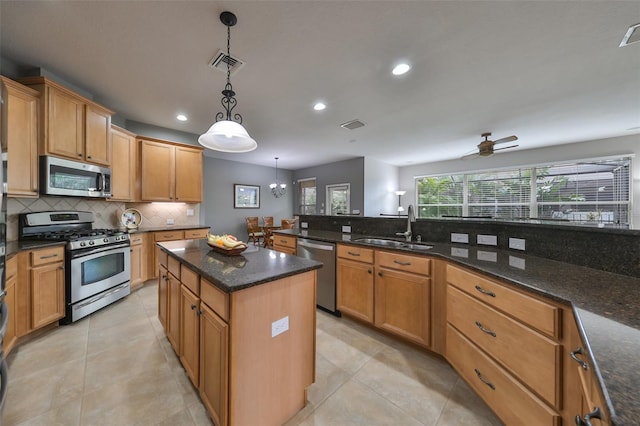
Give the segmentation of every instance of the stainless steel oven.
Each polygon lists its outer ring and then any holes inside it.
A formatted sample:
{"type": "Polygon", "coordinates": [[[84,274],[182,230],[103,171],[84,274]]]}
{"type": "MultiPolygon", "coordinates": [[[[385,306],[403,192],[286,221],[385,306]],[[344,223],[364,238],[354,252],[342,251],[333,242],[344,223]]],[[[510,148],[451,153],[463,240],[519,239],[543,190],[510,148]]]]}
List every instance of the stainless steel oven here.
{"type": "Polygon", "coordinates": [[[67,309],[67,317],[73,322],[123,297],[127,296],[130,292],[130,246],[128,240],[118,244],[70,251],[67,256],[68,260],[68,285],[70,293],[67,309]]]}

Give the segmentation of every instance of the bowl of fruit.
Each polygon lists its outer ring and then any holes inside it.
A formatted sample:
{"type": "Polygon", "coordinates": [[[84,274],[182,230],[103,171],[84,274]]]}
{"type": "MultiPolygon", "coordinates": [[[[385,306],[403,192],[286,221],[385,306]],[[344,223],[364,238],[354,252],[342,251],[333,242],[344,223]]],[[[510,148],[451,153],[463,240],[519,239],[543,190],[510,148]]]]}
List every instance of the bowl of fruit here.
{"type": "Polygon", "coordinates": [[[245,251],[248,247],[246,243],[238,240],[235,236],[226,234],[221,235],[207,234],[207,243],[211,248],[220,253],[231,256],[238,255],[245,251]]]}

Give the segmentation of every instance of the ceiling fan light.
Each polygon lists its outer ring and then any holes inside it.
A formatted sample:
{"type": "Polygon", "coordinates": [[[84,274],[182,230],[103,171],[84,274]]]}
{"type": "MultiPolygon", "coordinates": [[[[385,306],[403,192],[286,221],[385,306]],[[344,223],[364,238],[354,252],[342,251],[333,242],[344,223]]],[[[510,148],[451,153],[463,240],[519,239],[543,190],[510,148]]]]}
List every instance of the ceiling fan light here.
{"type": "Polygon", "coordinates": [[[249,152],[254,150],[258,147],[256,141],[251,138],[245,128],[240,124],[236,122],[227,120],[216,121],[203,135],[198,138],[198,142],[203,146],[210,149],[223,152],[238,153],[249,152]]]}

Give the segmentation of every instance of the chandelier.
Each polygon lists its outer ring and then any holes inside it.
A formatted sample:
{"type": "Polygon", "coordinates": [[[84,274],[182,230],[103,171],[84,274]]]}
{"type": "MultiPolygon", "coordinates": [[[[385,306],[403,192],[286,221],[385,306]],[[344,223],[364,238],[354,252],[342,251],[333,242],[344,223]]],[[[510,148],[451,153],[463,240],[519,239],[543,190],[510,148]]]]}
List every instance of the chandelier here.
{"type": "Polygon", "coordinates": [[[278,166],[277,164],[279,157],[275,157],[276,163],[276,178],[275,183],[271,183],[269,186],[271,190],[273,195],[275,198],[279,198],[284,195],[285,195],[286,191],[286,184],[284,183],[279,183],[278,178],[278,166]]]}
{"type": "Polygon", "coordinates": [[[216,115],[216,121],[207,131],[198,138],[198,142],[203,146],[210,149],[225,152],[237,153],[248,152],[256,149],[257,145],[256,141],[251,138],[246,130],[242,125],[242,115],[233,112],[237,102],[230,80],[230,28],[237,23],[237,17],[231,12],[226,11],[221,13],[220,20],[227,28],[227,82],[223,91],[221,102],[224,112],[218,112],[216,115]]]}

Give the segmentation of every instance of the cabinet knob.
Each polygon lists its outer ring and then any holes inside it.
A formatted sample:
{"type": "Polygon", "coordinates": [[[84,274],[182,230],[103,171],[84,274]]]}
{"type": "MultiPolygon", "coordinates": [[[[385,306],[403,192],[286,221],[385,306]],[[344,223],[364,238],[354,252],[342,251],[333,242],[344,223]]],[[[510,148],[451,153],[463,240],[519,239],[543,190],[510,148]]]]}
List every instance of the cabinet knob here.
{"type": "Polygon", "coordinates": [[[77,157],[82,157],[82,154],[80,153],[76,154],[79,156],[77,157]]]}
{"type": "Polygon", "coordinates": [[[368,273],[371,274],[372,274],[372,269],[368,269],[368,273]]]}
{"type": "Polygon", "coordinates": [[[191,305],[191,310],[194,310],[196,307],[196,305],[194,304],[191,305]]]}
{"type": "Polygon", "coordinates": [[[378,272],[378,276],[382,277],[383,276],[382,272],[378,272]]]}
{"type": "Polygon", "coordinates": [[[88,160],[89,159],[93,158],[91,156],[87,156],[88,160]]]}

